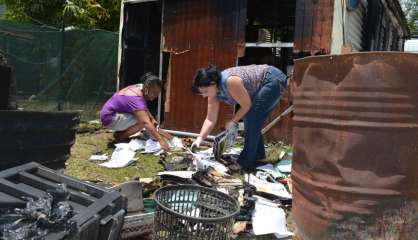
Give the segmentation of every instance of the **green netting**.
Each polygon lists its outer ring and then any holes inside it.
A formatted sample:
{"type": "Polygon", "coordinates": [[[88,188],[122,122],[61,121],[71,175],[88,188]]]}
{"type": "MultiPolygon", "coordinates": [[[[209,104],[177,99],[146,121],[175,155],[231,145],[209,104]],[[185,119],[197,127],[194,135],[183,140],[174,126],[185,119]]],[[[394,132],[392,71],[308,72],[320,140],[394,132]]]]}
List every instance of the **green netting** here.
{"type": "Polygon", "coordinates": [[[5,56],[8,64],[12,66],[12,95],[16,96],[18,107],[28,110],[42,110],[46,111],[69,110],[83,110],[82,117],[86,120],[97,118],[98,111],[106,100],[116,89],[118,34],[100,30],[89,30],[70,28],[66,28],[65,32],[53,27],[19,23],[4,20],[0,20],[0,53],[5,56]]]}

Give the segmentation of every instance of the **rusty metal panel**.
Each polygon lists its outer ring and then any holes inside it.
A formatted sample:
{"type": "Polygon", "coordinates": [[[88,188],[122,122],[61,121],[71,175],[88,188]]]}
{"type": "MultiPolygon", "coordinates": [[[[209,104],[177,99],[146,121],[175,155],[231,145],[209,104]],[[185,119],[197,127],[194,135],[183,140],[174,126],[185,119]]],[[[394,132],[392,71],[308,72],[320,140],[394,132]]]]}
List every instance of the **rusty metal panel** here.
{"type": "MultiPolygon", "coordinates": [[[[246,1],[235,0],[231,1],[191,0],[181,0],[177,1],[164,1],[163,26],[163,50],[170,53],[170,65],[169,80],[170,89],[168,106],[169,111],[165,113],[165,127],[186,131],[198,131],[206,115],[207,104],[203,98],[192,93],[191,86],[196,71],[200,68],[205,67],[210,63],[215,64],[222,69],[236,65],[236,60],[239,54],[238,50],[245,40],[243,31],[245,27],[246,1]]],[[[222,126],[227,116],[232,111],[230,107],[221,107],[218,129],[222,126]]]]}
{"type": "MultiPolygon", "coordinates": [[[[281,120],[267,132],[266,132],[264,136],[266,141],[281,141],[289,145],[292,141],[292,113],[289,114],[281,118],[281,120]]],[[[271,122],[288,108],[291,104],[291,99],[289,95],[290,91],[290,85],[282,94],[279,104],[274,108],[272,112],[267,119],[264,125],[265,126],[271,122]]]]}
{"type": "MultiPolygon", "coordinates": [[[[171,54],[170,73],[170,103],[169,112],[165,112],[165,127],[185,131],[198,131],[200,128],[206,115],[207,105],[206,99],[191,92],[191,85],[193,77],[196,73],[197,69],[207,66],[208,62],[208,59],[214,59],[211,62],[222,68],[234,65],[234,59],[228,56],[232,56],[232,54],[228,54],[228,49],[223,49],[224,54],[219,54],[214,58],[214,51],[210,48],[202,48],[180,54],[171,54]]],[[[226,118],[228,118],[232,112],[231,107],[224,105],[222,105],[219,115],[219,119],[218,130],[224,123],[226,118]]]]}
{"type": "Polygon", "coordinates": [[[293,192],[293,217],[298,237],[305,240],[316,239],[415,239],[418,235],[418,158],[418,54],[372,52],[333,56],[311,57],[295,61],[293,95],[294,99],[293,134],[294,156],[292,168],[293,192]]]}
{"type": "Polygon", "coordinates": [[[334,0],[296,0],[295,38],[294,41],[295,44],[294,49],[294,53],[309,53],[313,55],[320,53],[330,53],[331,44],[332,22],[333,18],[334,0]]]}
{"type": "Polygon", "coordinates": [[[216,37],[216,18],[214,1],[204,0],[181,0],[179,1],[164,1],[163,32],[163,46],[165,51],[180,53],[193,49],[202,48],[212,45],[216,37]]]}

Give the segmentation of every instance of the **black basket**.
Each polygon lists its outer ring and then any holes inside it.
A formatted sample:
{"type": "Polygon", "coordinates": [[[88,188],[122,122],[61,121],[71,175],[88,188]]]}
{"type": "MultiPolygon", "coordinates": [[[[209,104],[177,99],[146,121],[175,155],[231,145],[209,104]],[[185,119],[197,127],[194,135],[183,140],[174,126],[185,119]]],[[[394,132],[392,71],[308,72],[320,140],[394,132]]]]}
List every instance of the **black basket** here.
{"type": "Polygon", "coordinates": [[[221,192],[208,188],[192,185],[178,185],[176,186],[167,186],[156,191],[155,196],[157,206],[154,221],[155,228],[154,239],[168,239],[172,240],[176,239],[183,240],[219,240],[223,239],[228,240],[231,232],[234,221],[234,217],[239,213],[239,205],[237,201],[231,197],[221,192]]]}

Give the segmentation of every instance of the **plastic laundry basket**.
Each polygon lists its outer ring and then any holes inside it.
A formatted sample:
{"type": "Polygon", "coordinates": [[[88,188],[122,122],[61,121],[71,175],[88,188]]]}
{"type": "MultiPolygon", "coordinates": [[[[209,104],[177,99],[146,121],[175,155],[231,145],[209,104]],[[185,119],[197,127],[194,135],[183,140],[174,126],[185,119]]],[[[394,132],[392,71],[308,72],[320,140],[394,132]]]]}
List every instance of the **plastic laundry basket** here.
{"type": "Polygon", "coordinates": [[[155,198],[157,203],[154,221],[154,239],[163,240],[161,239],[202,240],[219,240],[223,239],[228,240],[231,232],[234,221],[234,216],[239,213],[239,205],[237,201],[231,197],[221,192],[215,190],[194,185],[180,185],[178,186],[167,186],[156,191],[155,198]]]}

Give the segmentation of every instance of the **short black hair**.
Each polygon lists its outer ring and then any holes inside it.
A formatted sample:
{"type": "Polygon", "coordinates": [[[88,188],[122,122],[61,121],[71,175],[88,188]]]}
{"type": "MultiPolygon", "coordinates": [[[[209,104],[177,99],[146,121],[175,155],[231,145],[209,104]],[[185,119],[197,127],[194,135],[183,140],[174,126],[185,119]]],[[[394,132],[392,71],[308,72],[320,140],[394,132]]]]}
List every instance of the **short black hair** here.
{"type": "Polygon", "coordinates": [[[199,87],[205,87],[210,86],[214,84],[216,84],[219,86],[221,78],[221,71],[214,65],[210,64],[207,68],[202,68],[198,70],[196,76],[195,74],[194,80],[192,86],[192,91],[195,93],[199,93],[199,87]]]}
{"type": "Polygon", "coordinates": [[[148,88],[153,86],[157,86],[161,89],[163,84],[161,79],[151,72],[148,72],[143,75],[142,75],[140,79],[140,83],[142,83],[144,87],[144,88],[148,88]]]}

